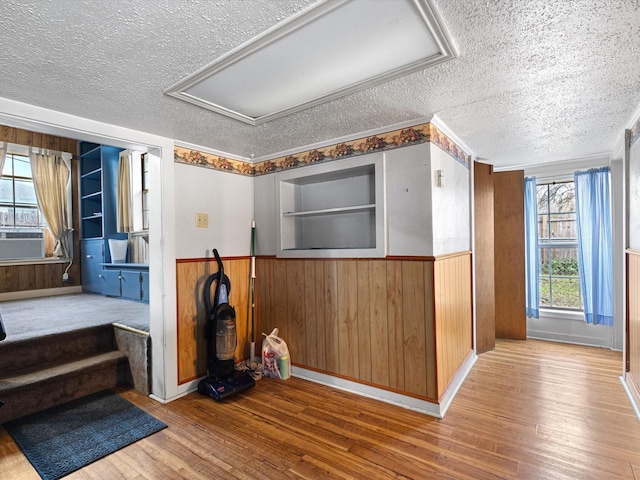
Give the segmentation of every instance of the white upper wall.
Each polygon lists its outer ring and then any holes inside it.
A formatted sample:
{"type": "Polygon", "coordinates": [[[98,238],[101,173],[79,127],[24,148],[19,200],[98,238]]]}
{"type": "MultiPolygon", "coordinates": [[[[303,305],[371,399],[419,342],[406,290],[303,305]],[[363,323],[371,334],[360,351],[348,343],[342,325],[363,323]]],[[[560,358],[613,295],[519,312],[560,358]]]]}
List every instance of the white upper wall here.
{"type": "MultiPolygon", "coordinates": [[[[385,196],[387,256],[434,256],[471,250],[470,207],[470,170],[431,142],[385,151],[385,196]],[[436,176],[438,169],[444,172],[444,186],[438,188],[436,176]]],[[[254,178],[254,183],[257,255],[275,255],[277,251],[277,235],[276,174],[266,174],[254,178]]],[[[349,163],[349,158],[340,162],[349,163]]],[[[303,170],[311,167],[299,167],[303,170]]]]}
{"type": "Polygon", "coordinates": [[[386,199],[387,205],[387,253],[391,256],[413,255],[418,256],[428,256],[432,254],[433,248],[433,235],[431,195],[432,190],[431,173],[430,144],[425,143],[418,145],[396,149],[385,152],[386,199]]]}
{"type": "Polygon", "coordinates": [[[252,183],[254,178],[214,170],[176,163],[174,173],[175,193],[176,259],[213,257],[213,248],[217,249],[221,257],[246,256],[250,255],[251,225],[253,210],[252,183]],[[196,213],[208,215],[208,228],[196,227],[196,213]]]}
{"type": "Polygon", "coordinates": [[[276,255],[277,249],[277,226],[276,217],[277,213],[276,194],[276,175],[271,174],[254,177],[253,181],[254,195],[254,202],[256,226],[255,235],[255,243],[256,255],[276,255]]]}
{"type": "Polygon", "coordinates": [[[470,177],[470,170],[434,144],[429,144],[431,155],[432,216],[433,232],[433,250],[432,255],[437,256],[452,253],[471,250],[470,177]],[[437,186],[437,173],[440,169],[443,174],[443,186],[437,186]]]}
{"type": "Polygon", "coordinates": [[[628,245],[631,249],[640,251],[640,160],[640,140],[637,140],[630,148],[628,171],[629,176],[628,183],[629,188],[628,209],[628,217],[629,221],[628,226],[629,241],[628,245]]]}

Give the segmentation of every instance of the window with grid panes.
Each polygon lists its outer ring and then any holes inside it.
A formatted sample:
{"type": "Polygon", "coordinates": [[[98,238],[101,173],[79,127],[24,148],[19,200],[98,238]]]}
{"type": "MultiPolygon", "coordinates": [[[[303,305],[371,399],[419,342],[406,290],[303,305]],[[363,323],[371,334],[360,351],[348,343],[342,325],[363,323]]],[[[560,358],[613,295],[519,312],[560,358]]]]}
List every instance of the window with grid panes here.
{"type": "Polygon", "coordinates": [[[577,224],[575,208],[575,187],[573,181],[559,181],[537,185],[538,235],[540,264],[539,268],[540,308],[583,310],[580,287],[577,250],[577,224]]]}

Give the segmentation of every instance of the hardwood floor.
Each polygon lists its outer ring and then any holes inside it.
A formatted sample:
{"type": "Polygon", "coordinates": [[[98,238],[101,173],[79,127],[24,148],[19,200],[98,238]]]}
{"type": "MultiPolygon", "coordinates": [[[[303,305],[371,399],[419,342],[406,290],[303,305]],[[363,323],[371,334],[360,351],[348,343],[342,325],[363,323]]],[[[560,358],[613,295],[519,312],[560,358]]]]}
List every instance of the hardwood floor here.
{"type": "MultiPolygon", "coordinates": [[[[497,341],[495,350],[481,355],[443,420],[293,378],[284,382],[263,378],[253,390],[220,404],[194,393],[164,406],[129,389],[120,394],[167,424],[168,428],[76,472],[68,479],[166,479],[185,478],[206,479],[359,478],[372,479],[629,479],[640,478],[640,425],[620,383],[622,354],[607,350],[531,341],[497,341]]],[[[3,480],[39,478],[6,431],[0,427],[0,476],[3,480]]]]}

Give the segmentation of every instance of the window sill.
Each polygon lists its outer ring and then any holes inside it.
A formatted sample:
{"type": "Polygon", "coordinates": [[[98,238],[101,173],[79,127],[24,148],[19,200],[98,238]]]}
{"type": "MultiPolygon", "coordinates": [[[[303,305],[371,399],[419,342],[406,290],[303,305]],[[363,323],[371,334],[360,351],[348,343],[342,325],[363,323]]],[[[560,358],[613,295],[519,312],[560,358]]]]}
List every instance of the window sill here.
{"type": "Polygon", "coordinates": [[[41,258],[19,259],[0,260],[0,267],[7,266],[29,265],[42,264],[46,264],[69,263],[73,261],[73,259],[55,258],[49,257],[47,258],[41,258]]]}
{"type": "Polygon", "coordinates": [[[542,307],[539,311],[539,317],[542,319],[554,319],[574,321],[584,321],[584,312],[582,311],[567,310],[557,309],[559,310],[551,309],[542,309],[542,307]]]}

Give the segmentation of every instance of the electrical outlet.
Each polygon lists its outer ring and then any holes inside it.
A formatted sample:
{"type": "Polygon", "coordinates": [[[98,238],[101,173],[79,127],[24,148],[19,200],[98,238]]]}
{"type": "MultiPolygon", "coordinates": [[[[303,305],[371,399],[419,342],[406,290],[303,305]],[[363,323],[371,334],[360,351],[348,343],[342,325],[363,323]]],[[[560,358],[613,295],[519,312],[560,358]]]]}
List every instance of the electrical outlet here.
{"type": "Polygon", "coordinates": [[[204,213],[196,213],[196,228],[208,228],[208,214],[204,213]]]}

